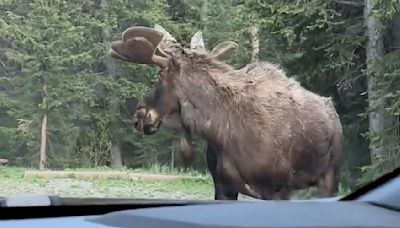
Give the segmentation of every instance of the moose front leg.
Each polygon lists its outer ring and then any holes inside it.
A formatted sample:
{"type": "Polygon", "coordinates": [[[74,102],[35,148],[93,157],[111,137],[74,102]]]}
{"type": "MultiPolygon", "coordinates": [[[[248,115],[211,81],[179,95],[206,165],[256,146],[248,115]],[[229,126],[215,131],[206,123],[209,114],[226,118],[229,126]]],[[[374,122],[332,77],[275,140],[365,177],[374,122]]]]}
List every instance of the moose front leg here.
{"type": "Polygon", "coordinates": [[[181,156],[184,162],[185,167],[187,167],[191,166],[195,158],[194,153],[192,149],[191,140],[191,135],[189,129],[183,126],[182,127],[180,130],[180,146],[181,156]]]}
{"type": "Polygon", "coordinates": [[[214,199],[217,200],[237,200],[238,198],[238,194],[239,194],[235,187],[226,182],[223,181],[217,173],[217,155],[215,150],[208,142],[206,155],[207,159],[207,164],[213,180],[214,188],[214,199]]]}
{"type": "MultiPolygon", "coordinates": [[[[218,161],[218,156],[220,151],[217,151],[216,146],[209,142],[207,142],[207,164],[213,179],[214,189],[215,193],[214,198],[216,200],[237,200],[239,192],[234,184],[229,181],[230,180],[225,178],[217,171],[218,161]]],[[[192,124],[200,119],[203,118],[199,110],[192,105],[193,104],[188,101],[182,103],[181,108],[181,115],[183,119],[185,125],[191,125],[197,128],[197,124],[192,124]]]]}

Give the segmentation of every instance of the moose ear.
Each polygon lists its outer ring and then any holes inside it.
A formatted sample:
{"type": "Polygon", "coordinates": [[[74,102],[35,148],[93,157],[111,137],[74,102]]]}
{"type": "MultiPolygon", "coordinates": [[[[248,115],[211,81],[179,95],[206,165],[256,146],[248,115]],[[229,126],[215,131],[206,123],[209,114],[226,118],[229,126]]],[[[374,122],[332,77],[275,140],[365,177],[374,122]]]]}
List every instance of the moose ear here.
{"type": "Polygon", "coordinates": [[[238,47],[238,44],[234,42],[230,41],[226,41],[228,42],[222,42],[215,46],[211,52],[211,55],[212,57],[221,61],[225,59],[231,55],[238,47]]]}
{"type": "Polygon", "coordinates": [[[194,50],[205,51],[205,47],[202,33],[203,32],[199,31],[192,36],[190,44],[190,49],[194,50]]]}

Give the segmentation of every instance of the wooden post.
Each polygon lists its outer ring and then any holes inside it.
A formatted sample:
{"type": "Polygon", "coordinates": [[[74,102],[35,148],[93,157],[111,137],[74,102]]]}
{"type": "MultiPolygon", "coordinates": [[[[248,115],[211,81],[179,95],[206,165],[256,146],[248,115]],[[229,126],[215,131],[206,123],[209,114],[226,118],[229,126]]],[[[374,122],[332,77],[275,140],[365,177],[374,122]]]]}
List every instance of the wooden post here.
{"type": "MultiPolygon", "coordinates": [[[[120,140],[118,134],[118,125],[116,124],[117,120],[116,115],[119,112],[118,107],[118,101],[115,93],[112,93],[112,97],[110,101],[110,114],[111,118],[110,122],[111,146],[110,152],[111,168],[117,168],[122,167],[122,156],[120,146],[120,140]]],[[[111,57],[108,55],[105,59],[104,63],[106,67],[107,75],[114,80],[116,80],[115,64],[111,57]]],[[[105,26],[103,30],[103,42],[109,47],[111,40],[111,29],[109,26],[105,26]]],[[[104,8],[108,7],[111,2],[104,0],[100,2],[104,8]]]]}

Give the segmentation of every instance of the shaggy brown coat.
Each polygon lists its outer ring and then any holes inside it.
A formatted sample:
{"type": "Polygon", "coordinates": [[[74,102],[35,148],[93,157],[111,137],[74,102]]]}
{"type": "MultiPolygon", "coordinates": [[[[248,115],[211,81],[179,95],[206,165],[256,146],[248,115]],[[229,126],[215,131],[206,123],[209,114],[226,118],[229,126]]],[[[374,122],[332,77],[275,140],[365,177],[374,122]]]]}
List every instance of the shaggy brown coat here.
{"type": "Polygon", "coordinates": [[[218,61],[206,54],[176,48],[167,54],[157,55],[154,48],[160,41],[149,42],[150,38],[160,36],[156,32],[146,30],[148,38],[140,38],[124,39],[128,44],[120,43],[114,45],[112,55],[117,58],[138,63],[153,63],[161,66],[160,81],[156,88],[162,101],[152,110],[152,125],[159,127],[161,122],[172,113],[180,111],[183,123],[196,133],[214,145],[217,152],[217,174],[243,194],[263,199],[287,199],[293,190],[315,185],[319,186],[321,196],[329,196],[337,193],[337,181],[342,154],[342,127],[338,116],[330,99],[319,96],[305,89],[294,80],[287,77],[284,71],[277,66],[266,62],[260,62],[235,70],[228,65],[218,61]],[[133,42],[136,46],[143,47],[142,51],[135,55],[135,50],[129,48],[129,42],[133,42]]]}
{"type": "MultiPolygon", "coordinates": [[[[183,125],[181,117],[179,112],[176,112],[169,115],[163,122],[162,126],[163,126],[171,130],[176,134],[180,134],[180,154],[185,166],[187,167],[191,165],[194,159],[194,154],[191,145],[191,136],[190,129],[183,125]]],[[[214,199],[218,200],[222,199],[229,200],[237,200],[238,196],[238,192],[234,187],[232,188],[229,183],[226,183],[218,177],[216,172],[217,160],[217,155],[212,145],[207,142],[206,156],[207,166],[212,176],[214,188],[214,199]]],[[[145,133],[143,134],[152,134],[150,126],[150,130],[146,126],[153,123],[148,122],[148,114],[152,107],[159,102],[156,92],[153,88],[153,90],[144,95],[142,99],[138,103],[134,115],[133,122],[136,129],[145,133]]],[[[228,41],[217,44],[209,54],[216,59],[222,61],[229,57],[238,46],[237,44],[231,41],[228,41]]],[[[205,47],[201,32],[199,31],[191,38],[191,50],[199,50],[204,52],[208,52],[205,47]]]]}
{"type": "MultiPolygon", "coordinates": [[[[190,131],[187,127],[183,125],[181,118],[180,113],[176,112],[171,114],[164,120],[162,125],[171,130],[176,134],[180,134],[180,154],[183,159],[185,166],[190,166],[194,159],[194,154],[192,150],[191,141],[191,135],[190,131]]],[[[218,44],[210,51],[206,50],[201,30],[192,35],[191,42],[191,50],[195,50],[200,51],[204,53],[208,53],[215,59],[222,61],[226,60],[233,52],[239,46],[234,42],[230,41],[226,41],[218,44]]],[[[152,105],[158,102],[159,97],[157,97],[154,89],[149,92],[143,96],[143,97],[137,104],[135,112],[133,116],[133,122],[136,129],[140,131],[144,131],[146,135],[147,134],[152,134],[152,132],[146,132],[146,130],[152,130],[150,129],[146,129],[147,119],[146,117],[152,105]]]]}
{"type": "Polygon", "coordinates": [[[181,72],[173,77],[181,105],[181,113],[184,124],[210,141],[222,148],[222,159],[221,168],[230,173],[230,179],[240,185],[240,191],[259,198],[273,198],[278,197],[275,193],[289,194],[291,190],[307,187],[316,184],[325,175],[330,175],[320,185],[330,185],[326,192],[320,195],[331,195],[337,192],[337,174],[342,151],[342,130],[339,118],[334,108],[330,98],[321,97],[303,88],[295,80],[288,78],[284,72],[275,65],[266,62],[251,64],[240,70],[234,70],[222,63],[213,61],[206,56],[193,53],[185,56],[181,65],[181,72]]]}

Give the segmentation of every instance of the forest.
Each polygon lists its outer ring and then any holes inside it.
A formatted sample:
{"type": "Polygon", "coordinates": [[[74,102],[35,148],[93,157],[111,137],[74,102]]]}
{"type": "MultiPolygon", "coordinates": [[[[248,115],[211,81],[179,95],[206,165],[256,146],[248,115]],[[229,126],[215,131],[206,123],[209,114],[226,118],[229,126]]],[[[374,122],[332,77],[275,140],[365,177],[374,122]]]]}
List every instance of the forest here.
{"type": "MultiPolygon", "coordinates": [[[[132,116],[137,102],[152,86],[157,78],[157,67],[126,63],[109,58],[110,41],[119,40],[123,31],[132,25],[151,26],[160,24],[177,38],[178,42],[188,45],[193,34],[202,30],[206,48],[210,50],[219,42],[234,41],[239,45],[237,51],[226,61],[237,69],[253,61],[262,60],[281,65],[288,75],[296,79],[306,88],[320,95],[332,97],[342,123],[345,137],[345,158],[341,175],[341,185],[347,189],[352,189],[400,166],[400,121],[400,0],[170,0],[0,0],[0,158],[9,160],[10,164],[21,167],[60,170],[70,168],[89,168],[101,166],[139,168],[155,165],[184,169],[179,153],[179,138],[166,129],[148,137],[133,129],[132,116]]],[[[194,141],[196,159],[191,169],[206,173],[205,142],[197,136],[194,141]]]]}

